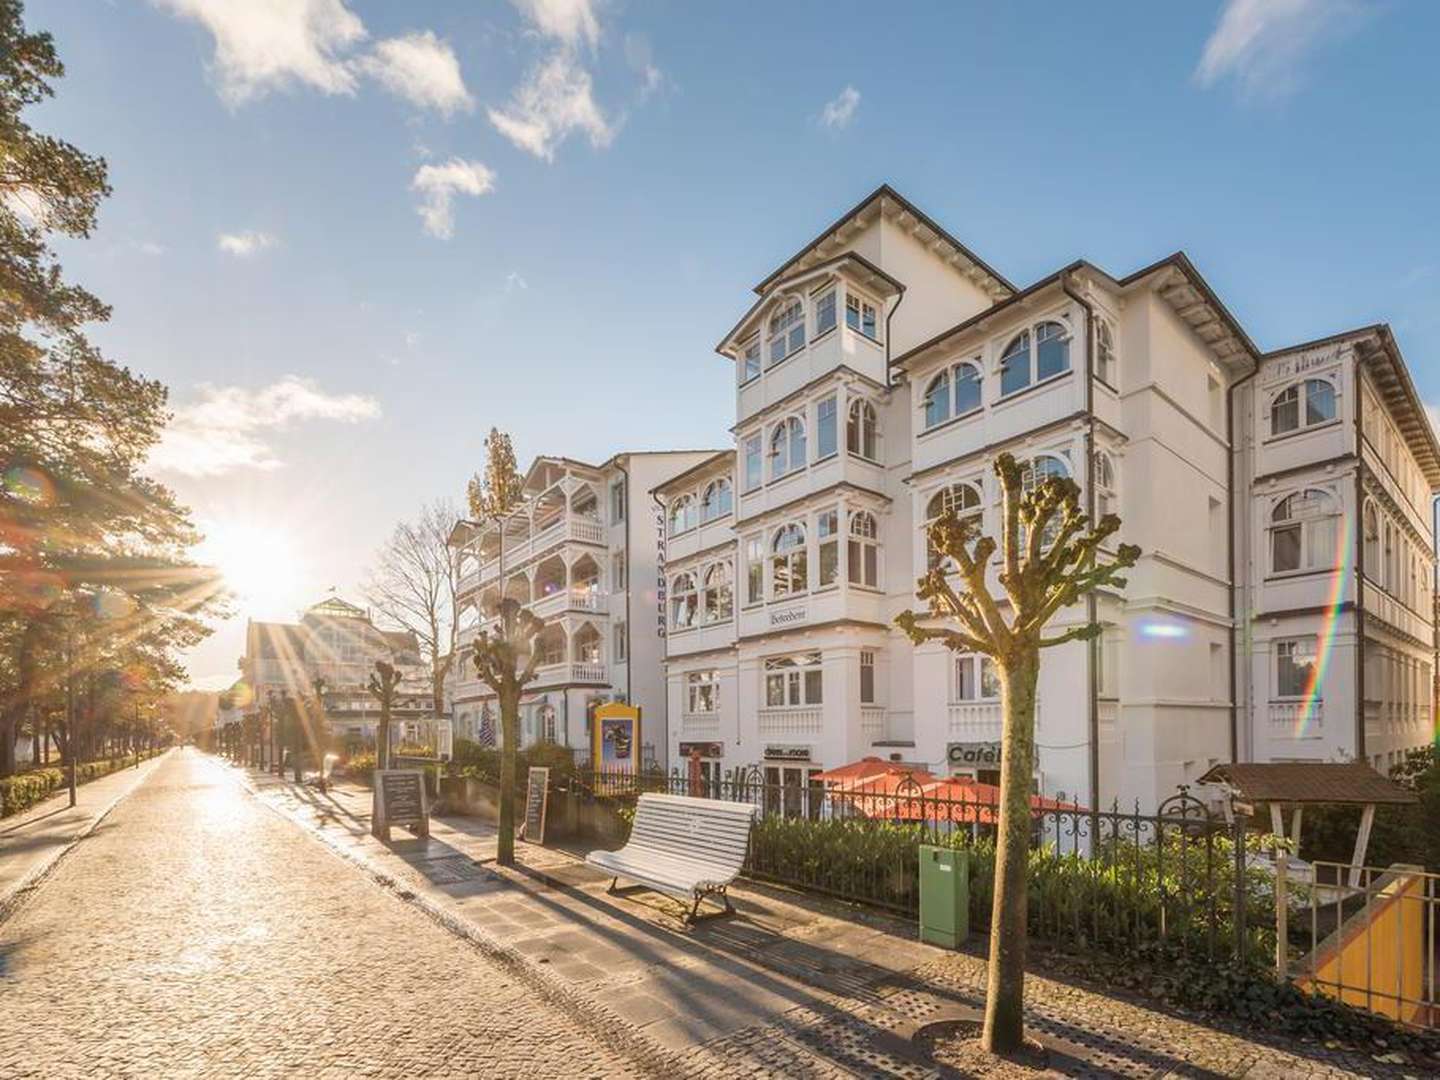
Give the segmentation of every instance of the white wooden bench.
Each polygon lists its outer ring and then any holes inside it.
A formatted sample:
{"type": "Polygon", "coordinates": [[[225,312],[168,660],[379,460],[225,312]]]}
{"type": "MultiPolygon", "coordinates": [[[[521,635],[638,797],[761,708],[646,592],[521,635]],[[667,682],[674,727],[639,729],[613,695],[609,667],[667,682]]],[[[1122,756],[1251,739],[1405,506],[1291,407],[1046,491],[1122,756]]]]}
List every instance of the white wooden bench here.
{"type": "Polygon", "coordinates": [[[625,889],[644,887],[693,904],[684,921],[693,924],[704,896],[717,896],[724,902],[726,914],[735,911],[727,896],[727,889],[744,865],[752,822],[759,811],[754,805],[712,799],[658,794],[640,794],[628,843],[618,851],[591,851],[585,861],[612,874],[613,878],[609,891],[616,894],[621,877],[638,883],[625,889]]]}

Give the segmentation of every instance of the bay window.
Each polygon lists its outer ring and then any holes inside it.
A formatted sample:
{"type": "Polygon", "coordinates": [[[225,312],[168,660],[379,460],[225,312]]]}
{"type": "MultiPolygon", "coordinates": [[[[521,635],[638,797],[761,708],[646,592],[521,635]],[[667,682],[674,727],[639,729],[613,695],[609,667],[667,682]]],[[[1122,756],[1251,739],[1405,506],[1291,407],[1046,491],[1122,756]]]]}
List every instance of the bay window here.
{"type": "Polygon", "coordinates": [[[1106,515],[1118,512],[1118,500],[1115,469],[1111,458],[1107,453],[1099,452],[1095,458],[1095,477],[1097,513],[1102,518],[1106,515]]]}
{"type": "MultiPolygon", "coordinates": [[[[1068,465],[1058,457],[1050,454],[1041,454],[1026,462],[1021,469],[1022,487],[1026,495],[1032,495],[1048,479],[1064,479],[1070,476],[1068,465]]],[[[1042,535],[1042,548],[1048,548],[1057,536],[1060,528],[1060,515],[1058,511],[1050,520],[1042,535]]],[[[1023,546],[1026,542],[1027,530],[1023,522],[1020,528],[1020,541],[1023,546]]]]}
{"type": "Polygon", "coordinates": [[[1000,363],[1001,389],[1001,397],[1006,396],[1029,386],[1031,381],[1030,360],[1030,333],[1025,331],[1013,338],[1003,351],[1000,363]]]}
{"type": "Polygon", "coordinates": [[[847,293],[846,304],[846,322],[848,327],[873,340],[878,340],[878,315],[876,305],[853,293],[847,293]]]}
{"type": "Polygon", "coordinates": [[[924,425],[926,429],[937,426],[949,420],[951,415],[951,386],[949,369],[945,369],[936,375],[927,387],[923,401],[924,411],[924,425]]]}
{"type": "Polygon", "coordinates": [[[924,399],[924,427],[928,429],[939,425],[954,417],[960,417],[979,409],[983,404],[981,370],[976,364],[966,361],[938,373],[927,387],[924,399]]]}
{"type": "Polygon", "coordinates": [[[670,511],[670,535],[674,536],[694,528],[697,522],[697,509],[693,496],[687,494],[680,497],[673,502],[670,511]]]}
{"type": "Polygon", "coordinates": [[[768,355],[769,366],[774,366],[804,346],[805,342],[805,323],[803,303],[797,298],[781,306],[769,320],[768,355]]]}
{"type": "Polygon", "coordinates": [[[743,346],[742,359],[740,367],[741,375],[741,382],[747,382],[760,374],[761,364],[761,346],[757,336],[743,346]]]}
{"type": "Polygon", "coordinates": [[[730,480],[718,477],[707,486],[703,494],[700,509],[700,522],[704,523],[716,520],[731,513],[733,508],[733,501],[730,480]]]}
{"type": "Polygon", "coordinates": [[[836,301],[836,291],[832,288],[819,296],[815,303],[815,336],[818,337],[835,327],[837,322],[836,301]]]}
{"type": "Polygon", "coordinates": [[[687,692],[686,709],[687,714],[712,714],[719,711],[719,682],[720,674],[716,669],[688,673],[686,679],[687,692]]]}
{"type": "Polygon", "coordinates": [[[761,537],[751,537],[746,542],[746,605],[760,604],[764,598],[764,545],[761,537]]]}
{"type": "Polygon", "coordinates": [[[757,433],[746,438],[743,444],[744,472],[744,488],[746,492],[753,491],[761,486],[763,479],[762,467],[763,447],[763,438],[761,434],[757,433]]]}
{"type": "Polygon", "coordinates": [[[930,540],[928,527],[946,513],[952,514],[961,520],[974,520],[978,532],[983,511],[980,491],[974,484],[958,483],[939,490],[927,503],[925,518],[926,530],[927,565],[931,568],[938,566],[940,557],[930,540]]]}
{"type": "Polygon", "coordinates": [[[672,580],[670,588],[671,618],[671,627],[676,630],[685,630],[695,625],[699,599],[694,575],[690,573],[681,573],[672,580]]]}
{"type": "Polygon", "coordinates": [[[878,529],[874,516],[868,512],[858,511],[850,514],[849,536],[847,556],[848,562],[848,579],[851,584],[861,585],[871,588],[878,588],[878,570],[879,560],[878,529]]]}
{"type": "Polygon", "coordinates": [[[818,588],[836,584],[839,576],[838,544],[838,512],[832,508],[819,513],[817,519],[818,557],[818,588]]]}
{"type": "Polygon", "coordinates": [[[771,479],[777,479],[804,467],[806,463],[806,440],[804,422],[798,417],[792,416],[777,424],[772,432],[770,441],[771,479]]]}
{"type": "Polygon", "coordinates": [[[1114,335],[1109,322],[1102,319],[1097,321],[1095,376],[1112,387],[1118,387],[1118,366],[1114,335]]]}
{"type": "Polygon", "coordinates": [[[1003,397],[1066,372],[1070,369],[1069,346],[1069,332],[1061,322],[1048,320],[1039,323],[1030,330],[1023,331],[1012,338],[1002,351],[1000,363],[1001,393],[1003,397]]]}
{"type": "Polygon", "coordinates": [[[1329,568],[1334,565],[1337,557],[1338,514],[1333,498],[1324,492],[1314,489],[1307,489],[1288,496],[1277,503],[1271,515],[1270,540],[1272,573],[1282,573],[1329,568]]]}
{"type": "Polygon", "coordinates": [[[837,452],[837,400],[834,395],[820,401],[817,405],[816,421],[817,431],[817,460],[831,456],[837,452]]]}
{"type": "Polygon", "coordinates": [[[764,662],[766,708],[780,708],[816,705],[822,704],[822,683],[821,652],[814,651],[766,658],[764,662]]]}
{"type": "Polygon", "coordinates": [[[850,403],[848,410],[847,429],[847,451],[870,461],[878,461],[878,427],[876,410],[871,402],[861,399],[856,399],[850,403]]]}
{"type": "Polygon", "coordinates": [[[808,572],[805,528],[798,524],[788,524],[777,531],[772,542],[771,575],[772,596],[776,598],[805,593],[808,589],[808,572]]]}
{"type": "Polygon", "coordinates": [[[1336,395],[1333,383],[1324,379],[1307,379],[1285,389],[1274,398],[1271,405],[1271,435],[1278,435],[1325,423],[1336,418],[1336,395]]]}
{"type": "Polygon", "coordinates": [[[707,624],[728,621],[733,617],[733,598],[732,569],[729,563],[721,562],[713,565],[706,570],[704,577],[703,620],[707,624]]]}

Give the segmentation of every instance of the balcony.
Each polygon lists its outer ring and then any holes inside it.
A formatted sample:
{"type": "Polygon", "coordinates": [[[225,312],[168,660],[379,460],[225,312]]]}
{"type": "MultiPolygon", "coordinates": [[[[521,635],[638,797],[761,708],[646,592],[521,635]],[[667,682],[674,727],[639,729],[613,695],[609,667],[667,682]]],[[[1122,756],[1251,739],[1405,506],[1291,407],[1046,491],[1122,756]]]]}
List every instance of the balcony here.
{"type": "Polygon", "coordinates": [[[952,740],[970,742],[992,742],[1000,740],[1003,725],[1001,703],[996,701],[976,701],[954,702],[949,705],[949,736],[952,740]]]}
{"type": "Polygon", "coordinates": [[[860,711],[861,735],[872,742],[885,738],[886,732],[886,710],[879,706],[866,706],[862,705],[860,711]]]}
{"type": "Polygon", "coordinates": [[[1319,738],[1324,732],[1324,702],[1320,699],[1308,702],[1303,700],[1271,701],[1268,705],[1269,732],[1272,737],[1298,739],[1319,738]]]}
{"type": "Polygon", "coordinates": [[[537,668],[535,678],[530,686],[553,685],[568,683],[595,683],[604,684],[607,680],[606,665],[598,662],[573,661],[543,665],[537,668]]]}
{"type": "MultiPolygon", "coordinates": [[[[581,515],[567,515],[541,527],[527,539],[507,542],[504,553],[504,563],[508,571],[519,568],[563,543],[570,542],[604,545],[604,527],[598,518],[581,515]]],[[[460,578],[460,589],[462,593],[473,590],[483,583],[494,579],[499,575],[501,560],[498,556],[480,565],[479,569],[468,572],[460,578]]]]}
{"type": "Polygon", "coordinates": [[[720,733],[720,723],[719,714],[714,712],[698,713],[687,712],[683,714],[681,732],[683,737],[689,739],[698,739],[717,738],[720,733]]]}
{"type": "Polygon", "coordinates": [[[820,706],[813,707],[795,707],[763,708],[758,711],[758,731],[761,736],[783,737],[821,734],[823,719],[823,711],[820,706]]]}

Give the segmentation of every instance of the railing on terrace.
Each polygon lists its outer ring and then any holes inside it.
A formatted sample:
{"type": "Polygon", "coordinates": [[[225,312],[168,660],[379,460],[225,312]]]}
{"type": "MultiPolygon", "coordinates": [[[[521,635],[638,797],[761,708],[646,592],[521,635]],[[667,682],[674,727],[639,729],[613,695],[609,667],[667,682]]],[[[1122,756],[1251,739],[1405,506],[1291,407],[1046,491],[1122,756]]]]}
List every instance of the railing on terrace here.
{"type": "Polygon", "coordinates": [[[954,702],[949,705],[949,734],[951,738],[975,741],[997,741],[1001,733],[1002,717],[1000,701],[990,701],[954,702]]]}
{"type": "Polygon", "coordinates": [[[758,731],[761,736],[793,736],[817,734],[822,730],[823,715],[822,708],[818,707],[787,707],[763,708],[758,711],[758,731]]]}
{"type": "Polygon", "coordinates": [[[1322,731],[1324,718],[1323,699],[1300,701],[1270,701],[1268,707],[1268,718],[1271,729],[1285,729],[1288,733],[1303,730],[1316,735],[1322,731]]]}
{"type": "MultiPolygon", "coordinates": [[[[569,541],[601,545],[604,541],[604,527],[598,518],[577,514],[563,516],[545,525],[524,541],[507,541],[504,554],[504,563],[507,574],[546,552],[558,544],[569,541]]],[[[496,577],[499,573],[501,560],[498,556],[481,564],[477,570],[469,570],[460,578],[460,589],[462,593],[496,577]]]]}
{"type": "Polygon", "coordinates": [[[886,733],[886,712],[884,708],[879,706],[861,706],[860,715],[862,736],[873,741],[884,738],[886,733]]]}

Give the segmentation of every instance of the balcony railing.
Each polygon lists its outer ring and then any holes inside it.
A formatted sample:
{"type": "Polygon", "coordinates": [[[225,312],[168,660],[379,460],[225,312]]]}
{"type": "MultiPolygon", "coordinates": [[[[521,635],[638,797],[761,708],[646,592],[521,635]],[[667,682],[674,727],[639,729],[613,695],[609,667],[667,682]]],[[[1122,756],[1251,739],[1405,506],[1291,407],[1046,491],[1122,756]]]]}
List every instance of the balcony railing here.
{"type": "Polygon", "coordinates": [[[763,736],[790,736],[819,734],[822,729],[822,709],[818,707],[775,707],[758,710],[758,733],[763,736]]]}
{"type": "Polygon", "coordinates": [[[605,664],[596,662],[577,661],[544,665],[537,668],[535,680],[531,685],[551,685],[574,682],[603,683],[607,681],[605,664]]]}
{"type": "Polygon", "coordinates": [[[883,739],[886,733],[886,713],[883,707],[862,705],[860,710],[861,730],[862,736],[872,741],[883,739]]]}
{"type": "Polygon", "coordinates": [[[697,713],[685,712],[682,717],[682,735],[688,738],[705,738],[718,736],[720,731],[720,722],[718,713],[713,712],[697,713]]]}
{"type": "Polygon", "coordinates": [[[959,741],[974,741],[978,742],[999,741],[1003,724],[1000,701],[953,702],[949,706],[949,737],[959,741]]]}
{"type": "Polygon", "coordinates": [[[1316,699],[1312,701],[1270,701],[1268,708],[1268,719],[1272,735],[1296,738],[1316,737],[1323,731],[1324,721],[1323,699],[1316,699]]]}
{"type": "MultiPolygon", "coordinates": [[[[506,543],[504,561],[507,568],[516,568],[562,543],[571,541],[594,544],[604,544],[604,526],[597,518],[575,515],[560,518],[523,541],[506,543]]],[[[498,576],[500,568],[500,559],[498,556],[460,577],[460,592],[469,591],[498,576]]]]}

